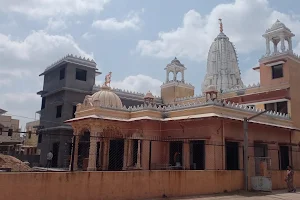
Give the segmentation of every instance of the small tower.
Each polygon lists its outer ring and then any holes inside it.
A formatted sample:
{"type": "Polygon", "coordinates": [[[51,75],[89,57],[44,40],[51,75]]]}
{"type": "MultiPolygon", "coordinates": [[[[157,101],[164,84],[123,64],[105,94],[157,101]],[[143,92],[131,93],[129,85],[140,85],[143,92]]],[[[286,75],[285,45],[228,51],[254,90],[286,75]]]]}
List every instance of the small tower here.
{"type": "Polygon", "coordinates": [[[210,98],[212,101],[218,98],[218,91],[215,86],[211,85],[210,85],[205,92],[206,100],[207,102],[210,98]]]}
{"type": "Polygon", "coordinates": [[[171,63],[167,65],[165,69],[166,71],[166,83],[170,82],[171,81],[179,81],[183,83],[185,82],[184,76],[184,72],[186,69],[183,64],[181,64],[179,60],[175,57],[171,62],[171,63]],[[173,76],[172,80],[169,79],[169,76],[171,72],[173,76]],[[178,77],[177,77],[180,72],[181,76],[181,80],[178,80],[178,77]]]}
{"type": "Polygon", "coordinates": [[[153,95],[149,90],[144,97],[144,104],[147,105],[153,105],[154,103],[154,96],[153,95]]]}
{"type": "Polygon", "coordinates": [[[180,98],[194,96],[194,88],[191,84],[185,83],[184,74],[184,70],[185,72],[186,68],[176,57],[165,67],[166,73],[166,81],[161,87],[161,96],[164,104],[170,104],[174,103],[176,98],[180,98]],[[169,76],[171,74],[173,75],[170,79],[169,76]],[[181,77],[178,76],[181,75],[181,77]]]}
{"type": "Polygon", "coordinates": [[[268,56],[275,55],[279,53],[290,52],[292,53],[293,52],[292,47],[292,37],[296,36],[291,32],[291,30],[290,29],[286,27],[283,23],[278,20],[272,25],[272,27],[268,29],[267,29],[264,35],[263,36],[266,40],[266,56],[268,56]],[[270,45],[271,41],[273,44],[273,51],[271,51],[270,45]],[[278,50],[278,45],[280,42],[280,50],[278,50]],[[288,46],[286,46],[285,41],[287,41],[288,46]]]}

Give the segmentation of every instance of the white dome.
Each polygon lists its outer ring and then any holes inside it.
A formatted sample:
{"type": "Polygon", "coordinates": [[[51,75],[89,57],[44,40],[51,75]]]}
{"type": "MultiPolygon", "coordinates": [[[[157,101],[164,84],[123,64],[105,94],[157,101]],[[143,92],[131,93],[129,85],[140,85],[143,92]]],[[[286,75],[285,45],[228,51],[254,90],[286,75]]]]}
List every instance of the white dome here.
{"type": "Polygon", "coordinates": [[[100,91],[97,92],[92,95],[91,100],[93,104],[98,104],[98,105],[106,107],[121,108],[123,107],[121,100],[118,95],[115,94],[110,88],[111,87],[104,86],[102,87],[101,87],[100,91]]]}
{"type": "Polygon", "coordinates": [[[241,78],[240,71],[238,65],[237,57],[235,49],[232,43],[230,42],[228,37],[222,32],[220,32],[211,45],[209,51],[207,61],[207,69],[206,74],[204,80],[202,84],[202,93],[206,92],[208,88],[212,85],[214,85],[217,91],[224,91],[233,88],[238,87],[243,85],[241,78]]]}

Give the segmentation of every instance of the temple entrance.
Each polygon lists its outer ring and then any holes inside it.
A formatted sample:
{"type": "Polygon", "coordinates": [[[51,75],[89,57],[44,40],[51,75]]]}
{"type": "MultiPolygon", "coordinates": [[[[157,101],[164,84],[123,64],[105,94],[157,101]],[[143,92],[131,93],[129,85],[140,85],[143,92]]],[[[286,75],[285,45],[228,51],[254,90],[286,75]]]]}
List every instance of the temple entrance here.
{"type": "Polygon", "coordinates": [[[183,142],[179,141],[173,141],[168,144],[170,144],[169,155],[169,164],[172,166],[176,166],[176,162],[179,162],[181,167],[182,165],[182,152],[183,142]],[[178,159],[177,161],[175,157],[175,153],[178,153],[179,154],[178,159]]]}
{"type": "MultiPolygon", "coordinates": [[[[268,148],[267,144],[258,143],[254,143],[254,157],[257,158],[264,158],[268,156],[268,148]]],[[[260,175],[260,161],[261,160],[257,159],[255,161],[255,175],[260,175]]]]}
{"type": "Polygon", "coordinates": [[[204,170],[205,168],[205,141],[201,140],[197,141],[191,141],[190,146],[190,169],[195,170],[204,170]]]}
{"type": "Polygon", "coordinates": [[[288,165],[289,165],[289,147],[287,146],[280,146],[280,170],[286,170],[288,165]]]}
{"type": "Polygon", "coordinates": [[[237,142],[232,142],[226,141],[225,145],[226,151],[226,170],[239,170],[239,143],[237,142]]]}
{"type": "Polygon", "coordinates": [[[122,139],[113,139],[115,140],[110,140],[109,157],[109,163],[108,170],[115,171],[117,171],[122,170],[123,166],[124,152],[124,140],[122,139]]]}

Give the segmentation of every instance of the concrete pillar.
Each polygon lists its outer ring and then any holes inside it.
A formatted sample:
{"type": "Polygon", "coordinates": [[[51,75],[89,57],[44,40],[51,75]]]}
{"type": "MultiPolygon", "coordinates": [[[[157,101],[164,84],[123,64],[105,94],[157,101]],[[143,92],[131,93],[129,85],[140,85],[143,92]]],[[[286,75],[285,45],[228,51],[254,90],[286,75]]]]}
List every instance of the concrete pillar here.
{"type": "Polygon", "coordinates": [[[89,158],[87,171],[96,171],[96,164],[97,148],[97,138],[93,136],[90,137],[90,141],[89,158]]]}
{"type": "Polygon", "coordinates": [[[139,138],[138,142],[138,146],[137,159],[137,166],[136,166],[139,170],[141,167],[141,141],[139,138]]]}

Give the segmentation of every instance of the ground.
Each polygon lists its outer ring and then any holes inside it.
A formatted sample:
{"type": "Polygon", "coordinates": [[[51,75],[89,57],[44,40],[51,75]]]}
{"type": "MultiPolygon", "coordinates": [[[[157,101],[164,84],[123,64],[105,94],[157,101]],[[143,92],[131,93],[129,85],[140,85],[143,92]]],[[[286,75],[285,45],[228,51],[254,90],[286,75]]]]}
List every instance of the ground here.
{"type": "Polygon", "coordinates": [[[250,200],[296,200],[300,200],[300,190],[296,193],[288,193],[284,190],[280,190],[282,191],[274,191],[271,193],[263,193],[265,192],[260,193],[248,192],[250,193],[242,192],[241,192],[233,194],[222,194],[206,196],[189,197],[179,198],[163,198],[159,200],[161,200],[165,199],[172,200],[232,200],[245,200],[243,199],[250,200]]]}

